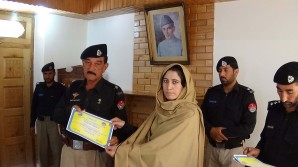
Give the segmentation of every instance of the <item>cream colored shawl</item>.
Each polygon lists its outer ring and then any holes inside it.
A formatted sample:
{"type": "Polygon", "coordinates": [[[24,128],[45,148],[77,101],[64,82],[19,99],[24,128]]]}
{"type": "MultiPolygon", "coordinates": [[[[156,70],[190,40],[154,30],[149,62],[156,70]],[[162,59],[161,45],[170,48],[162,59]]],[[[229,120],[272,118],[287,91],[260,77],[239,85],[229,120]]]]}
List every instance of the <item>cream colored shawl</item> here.
{"type": "Polygon", "coordinates": [[[176,100],[172,101],[166,101],[163,94],[161,79],[160,80],[156,95],[156,106],[153,112],[144,122],[133,135],[132,135],[118,147],[115,158],[115,167],[203,167],[204,144],[205,136],[202,112],[201,111],[197,104],[196,98],[196,94],[193,81],[190,72],[183,66],[179,64],[171,64],[165,68],[161,75],[162,78],[168,69],[175,65],[181,66],[186,79],[186,85],[176,100]]]}

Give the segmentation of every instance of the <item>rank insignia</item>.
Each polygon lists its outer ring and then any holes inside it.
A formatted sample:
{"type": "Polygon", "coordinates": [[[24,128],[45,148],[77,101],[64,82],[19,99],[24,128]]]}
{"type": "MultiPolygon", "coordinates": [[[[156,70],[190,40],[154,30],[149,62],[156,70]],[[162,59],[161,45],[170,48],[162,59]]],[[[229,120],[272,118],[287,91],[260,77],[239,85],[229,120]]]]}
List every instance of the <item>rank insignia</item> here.
{"type": "Polygon", "coordinates": [[[227,66],[227,62],[226,61],[222,61],[222,65],[223,67],[227,66]]]}
{"type": "Polygon", "coordinates": [[[250,103],[248,106],[248,110],[253,113],[254,112],[256,111],[257,107],[255,103],[250,103]]]}
{"type": "Polygon", "coordinates": [[[292,76],[288,76],[288,83],[292,83],[294,81],[294,77],[292,76]]]}
{"type": "Polygon", "coordinates": [[[101,56],[102,54],[102,53],[98,48],[97,52],[97,56],[101,56]]]}
{"type": "Polygon", "coordinates": [[[72,92],[72,96],[73,98],[69,100],[73,102],[76,101],[77,102],[81,100],[76,98],[79,96],[79,93],[75,92],[73,94],[72,92]]]}
{"type": "Polygon", "coordinates": [[[78,96],[80,95],[76,92],[71,95],[73,95],[73,99],[76,99],[77,95],[78,96]]]}
{"type": "Polygon", "coordinates": [[[97,104],[101,104],[101,99],[98,99],[97,104]]]}
{"type": "Polygon", "coordinates": [[[118,101],[117,106],[119,110],[122,110],[124,107],[125,106],[125,102],[122,100],[120,101],[118,101]]]}

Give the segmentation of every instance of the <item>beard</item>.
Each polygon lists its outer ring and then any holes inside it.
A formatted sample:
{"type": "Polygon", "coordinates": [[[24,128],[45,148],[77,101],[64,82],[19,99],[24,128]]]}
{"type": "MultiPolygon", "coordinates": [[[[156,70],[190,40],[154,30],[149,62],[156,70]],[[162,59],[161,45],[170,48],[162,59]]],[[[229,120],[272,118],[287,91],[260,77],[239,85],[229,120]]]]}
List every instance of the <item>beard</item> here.
{"type": "Polygon", "coordinates": [[[53,79],[48,78],[43,80],[45,80],[45,83],[51,83],[55,80],[53,79]]]}
{"type": "Polygon", "coordinates": [[[220,80],[221,83],[225,86],[229,85],[234,81],[226,79],[225,77],[221,77],[220,80]]]}
{"type": "Polygon", "coordinates": [[[290,108],[295,106],[296,104],[292,102],[287,101],[282,103],[285,108],[290,108]]]}
{"type": "Polygon", "coordinates": [[[297,109],[298,101],[298,97],[297,97],[294,102],[288,101],[286,101],[282,103],[285,108],[287,109],[296,107],[297,109]]]}

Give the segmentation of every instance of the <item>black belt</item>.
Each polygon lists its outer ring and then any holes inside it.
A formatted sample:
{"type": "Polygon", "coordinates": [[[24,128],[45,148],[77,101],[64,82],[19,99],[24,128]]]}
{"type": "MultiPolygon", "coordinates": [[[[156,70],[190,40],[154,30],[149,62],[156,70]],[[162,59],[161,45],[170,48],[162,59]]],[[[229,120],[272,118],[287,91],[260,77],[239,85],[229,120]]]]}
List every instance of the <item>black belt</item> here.
{"type": "Polygon", "coordinates": [[[69,139],[68,138],[70,146],[74,149],[83,150],[101,150],[101,147],[98,146],[90,142],[84,141],[82,141],[69,139]]]}
{"type": "Polygon", "coordinates": [[[101,152],[105,151],[104,150],[104,149],[97,145],[87,141],[74,140],[64,136],[65,135],[62,135],[62,139],[64,143],[65,144],[69,147],[73,148],[71,149],[82,150],[97,150],[101,152]]]}
{"type": "Polygon", "coordinates": [[[231,149],[239,147],[242,147],[243,146],[242,141],[242,140],[238,142],[226,142],[220,143],[211,141],[209,142],[213,147],[227,149],[231,149]]]}

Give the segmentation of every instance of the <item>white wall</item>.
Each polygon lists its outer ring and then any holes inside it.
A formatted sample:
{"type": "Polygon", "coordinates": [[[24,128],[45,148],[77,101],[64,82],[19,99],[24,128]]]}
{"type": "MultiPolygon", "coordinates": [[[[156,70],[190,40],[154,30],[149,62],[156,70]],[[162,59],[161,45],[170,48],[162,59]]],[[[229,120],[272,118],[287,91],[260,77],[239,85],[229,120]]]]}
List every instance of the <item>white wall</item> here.
{"type": "Polygon", "coordinates": [[[119,85],[123,90],[128,91],[132,91],[133,69],[133,65],[134,29],[134,13],[130,14],[127,14],[105,18],[93,20],[88,22],[87,40],[87,46],[104,43],[107,44],[108,52],[108,60],[109,66],[107,70],[104,74],[104,78],[115,84],[119,85]]]}
{"type": "MultiPolygon", "coordinates": [[[[273,76],[278,68],[285,63],[291,61],[298,61],[298,0],[239,0],[215,4],[215,32],[214,55],[214,66],[216,66],[217,62],[221,57],[229,55],[234,56],[237,60],[239,65],[240,71],[238,78],[238,82],[251,88],[255,91],[255,97],[257,102],[258,108],[257,124],[254,132],[247,144],[251,146],[255,146],[259,140],[259,135],[263,128],[267,112],[267,102],[273,100],[279,100],[273,80],[273,76]]],[[[215,85],[220,83],[215,69],[214,68],[213,83],[215,85]]]]}
{"type": "Polygon", "coordinates": [[[105,78],[114,83],[120,86],[124,91],[132,91],[133,62],[134,14],[126,14],[107,18],[92,20],[91,21],[71,18],[48,14],[36,15],[35,19],[34,56],[34,80],[33,85],[37,82],[43,81],[42,75],[40,71],[44,64],[54,61],[56,69],[61,68],[69,67],[82,64],[80,57],[83,50],[87,47],[94,44],[105,43],[108,45],[109,68],[104,75],[105,78]]]}
{"type": "MultiPolygon", "coordinates": [[[[240,72],[238,78],[239,83],[250,87],[255,91],[255,95],[258,105],[258,115],[256,128],[251,138],[247,143],[248,145],[255,146],[259,139],[259,134],[263,128],[265,119],[267,112],[267,102],[278,98],[272,78],[279,66],[289,61],[298,61],[298,1],[292,0],[274,0],[238,0],[215,4],[215,32],[214,55],[214,66],[221,57],[229,55],[236,57],[240,67],[240,72]]],[[[40,70],[44,63],[51,61],[56,63],[57,68],[81,64],[79,57],[84,48],[90,45],[98,43],[108,43],[109,69],[104,76],[109,80],[121,86],[123,90],[132,90],[133,34],[133,14],[123,15],[88,21],[51,15],[48,22],[45,18],[36,17],[35,33],[34,66],[34,83],[38,81],[42,81],[40,70]],[[38,34],[41,26],[47,27],[42,34],[38,34]]],[[[214,67],[213,85],[220,84],[215,68],[214,67]]]]}
{"type": "Polygon", "coordinates": [[[76,65],[81,64],[80,54],[85,47],[87,42],[87,21],[83,20],[54,15],[48,14],[40,14],[35,16],[34,49],[34,80],[33,85],[37,82],[43,81],[41,70],[44,64],[54,61],[56,69],[61,68],[70,67],[76,65]]]}

